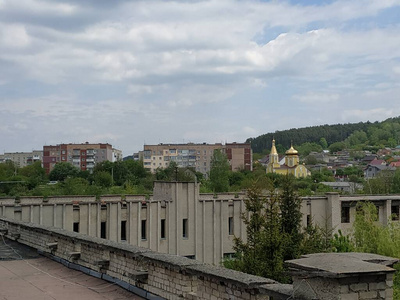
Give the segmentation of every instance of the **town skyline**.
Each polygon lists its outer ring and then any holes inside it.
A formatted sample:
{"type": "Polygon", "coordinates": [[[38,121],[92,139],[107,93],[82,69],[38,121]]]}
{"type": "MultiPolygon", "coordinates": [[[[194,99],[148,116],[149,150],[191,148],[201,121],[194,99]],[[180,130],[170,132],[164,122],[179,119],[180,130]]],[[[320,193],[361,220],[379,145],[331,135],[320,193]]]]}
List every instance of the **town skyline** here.
{"type": "Polygon", "coordinates": [[[380,121],[400,115],[400,108],[397,104],[400,91],[400,27],[400,1],[231,1],[227,0],[186,2],[144,1],[86,1],[66,0],[61,2],[30,0],[18,1],[2,0],[0,7],[0,151],[9,152],[37,150],[46,145],[65,143],[109,143],[127,155],[142,149],[144,144],[203,142],[209,143],[244,142],[247,138],[278,130],[328,124],[380,121]]]}

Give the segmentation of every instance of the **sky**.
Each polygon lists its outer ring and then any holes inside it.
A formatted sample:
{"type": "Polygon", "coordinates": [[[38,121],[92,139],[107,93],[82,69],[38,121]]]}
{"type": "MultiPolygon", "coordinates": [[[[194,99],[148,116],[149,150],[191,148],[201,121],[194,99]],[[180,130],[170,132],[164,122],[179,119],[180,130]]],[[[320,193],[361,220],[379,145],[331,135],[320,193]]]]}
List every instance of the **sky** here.
{"type": "Polygon", "coordinates": [[[126,156],[143,149],[144,144],[203,142],[210,143],[243,142],[248,138],[278,130],[328,124],[380,121],[400,115],[400,0],[289,1],[203,0],[169,1],[82,0],[0,0],[0,152],[22,152],[62,143],[110,143],[126,156]]]}

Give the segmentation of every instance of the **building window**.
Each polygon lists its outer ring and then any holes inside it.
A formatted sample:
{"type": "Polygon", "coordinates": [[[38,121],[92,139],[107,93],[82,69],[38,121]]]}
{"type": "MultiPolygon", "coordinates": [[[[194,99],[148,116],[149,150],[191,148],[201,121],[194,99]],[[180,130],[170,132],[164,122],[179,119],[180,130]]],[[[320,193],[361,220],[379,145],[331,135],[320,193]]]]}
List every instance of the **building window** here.
{"type": "Polygon", "coordinates": [[[307,215],[307,227],[310,227],[312,224],[311,215],[307,215]]]}
{"type": "Polygon", "coordinates": [[[341,212],[341,223],[350,223],[350,207],[345,206],[344,208],[342,205],[341,212]]]}
{"type": "Polygon", "coordinates": [[[235,253],[224,253],[223,258],[227,260],[231,259],[235,259],[235,253]]]}
{"type": "Polygon", "coordinates": [[[183,219],[182,226],[182,234],[183,238],[188,238],[188,219],[183,219]]]}
{"type": "Polygon", "coordinates": [[[74,222],[73,225],[73,231],[79,233],[79,222],[74,222]]]}
{"type": "Polygon", "coordinates": [[[106,235],[106,222],[101,222],[101,229],[100,227],[101,231],[100,236],[102,239],[106,239],[107,238],[106,235]]]}
{"type": "Polygon", "coordinates": [[[161,239],[165,239],[166,237],[166,221],[165,219],[161,219],[161,236],[160,234],[161,239]]]}
{"type": "Polygon", "coordinates": [[[398,221],[399,219],[400,213],[400,209],[399,211],[400,206],[398,205],[393,205],[392,204],[391,209],[392,220],[394,220],[398,221]]]}
{"type": "Polygon", "coordinates": [[[234,221],[233,217],[229,217],[228,220],[228,229],[229,235],[233,235],[234,233],[234,221]]]}
{"type": "Polygon", "coordinates": [[[375,205],[376,209],[376,217],[378,222],[379,220],[380,213],[379,215],[380,208],[379,205],[375,205]]]}
{"type": "Polygon", "coordinates": [[[142,240],[146,240],[147,239],[146,226],[146,220],[142,220],[141,223],[141,238],[142,240]]]}
{"type": "Polygon", "coordinates": [[[127,239],[127,221],[121,221],[121,241],[126,241],[127,239]]]}

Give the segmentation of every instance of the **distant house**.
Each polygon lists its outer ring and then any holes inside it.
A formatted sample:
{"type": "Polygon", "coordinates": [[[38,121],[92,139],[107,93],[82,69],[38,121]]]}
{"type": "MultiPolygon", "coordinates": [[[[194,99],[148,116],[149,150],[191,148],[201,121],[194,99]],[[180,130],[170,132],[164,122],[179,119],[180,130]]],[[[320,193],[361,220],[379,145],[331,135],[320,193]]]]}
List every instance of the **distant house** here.
{"type": "Polygon", "coordinates": [[[390,148],[386,148],[378,150],[377,155],[380,157],[385,156],[392,155],[393,150],[390,148]]]}
{"type": "Polygon", "coordinates": [[[356,192],[356,190],[362,189],[362,185],[357,183],[351,182],[321,182],[321,184],[323,184],[332,188],[332,189],[352,194],[356,192]]]}
{"type": "Polygon", "coordinates": [[[397,168],[400,168],[400,161],[394,161],[396,162],[391,162],[389,166],[397,168]]]}
{"type": "Polygon", "coordinates": [[[367,155],[362,159],[362,163],[367,164],[371,164],[369,163],[375,159],[377,159],[377,155],[373,154],[369,155],[367,155]]]}
{"type": "Polygon", "coordinates": [[[394,167],[383,165],[368,165],[364,170],[364,178],[369,179],[376,177],[380,172],[385,170],[394,172],[397,169],[394,167]]]}
{"type": "Polygon", "coordinates": [[[376,159],[372,160],[369,164],[370,165],[386,165],[386,161],[381,159],[376,159]]]}

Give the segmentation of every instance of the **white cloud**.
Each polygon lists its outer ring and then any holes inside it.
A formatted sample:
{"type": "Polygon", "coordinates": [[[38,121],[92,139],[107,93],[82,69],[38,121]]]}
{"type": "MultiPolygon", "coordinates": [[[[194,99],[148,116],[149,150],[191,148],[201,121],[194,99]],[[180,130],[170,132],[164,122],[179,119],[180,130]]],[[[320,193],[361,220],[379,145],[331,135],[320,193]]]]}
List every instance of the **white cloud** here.
{"type": "Polygon", "coordinates": [[[342,118],[346,121],[351,120],[354,122],[354,120],[373,120],[371,121],[378,120],[383,120],[387,118],[395,116],[400,114],[400,109],[394,109],[390,108],[378,107],[379,108],[367,109],[344,110],[342,114],[342,118]]]}
{"type": "Polygon", "coordinates": [[[31,40],[28,34],[27,34],[25,26],[18,24],[8,24],[0,23],[0,47],[18,48],[22,48],[27,46],[30,44],[31,40]]]}
{"type": "Polygon", "coordinates": [[[340,96],[339,94],[328,94],[320,93],[308,92],[307,94],[303,95],[297,95],[293,97],[295,99],[301,102],[311,104],[323,104],[335,102],[339,100],[340,96]]]}
{"type": "Polygon", "coordinates": [[[29,129],[35,129],[39,141],[42,135],[49,141],[85,140],[89,137],[112,140],[132,150],[139,150],[144,140],[190,140],[199,142],[242,141],[248,137],[279,129],[283,126],[296,127],[321,120],[325,122],[356,121],[375,116],[377,120],[400,112],[393,109],[382,111],[383,103],[390,108],[397,101],[400,48],[400,21],[382,22],[382,12],[399,9],[400,1],[382,0],[335,1],[324,5],[291,4],[286,1],[236,1],[226,0],[192,1],[122,1],[111,4],[107,2],[24,0],[18,1],[0,0],[0,69],[1,101],[0,139],[6,143],[14,143],[3,130],[13,131],[13,135],[25,136],[29,129]],[[346,110],[342,114],[344,102],[346,110]]]}

